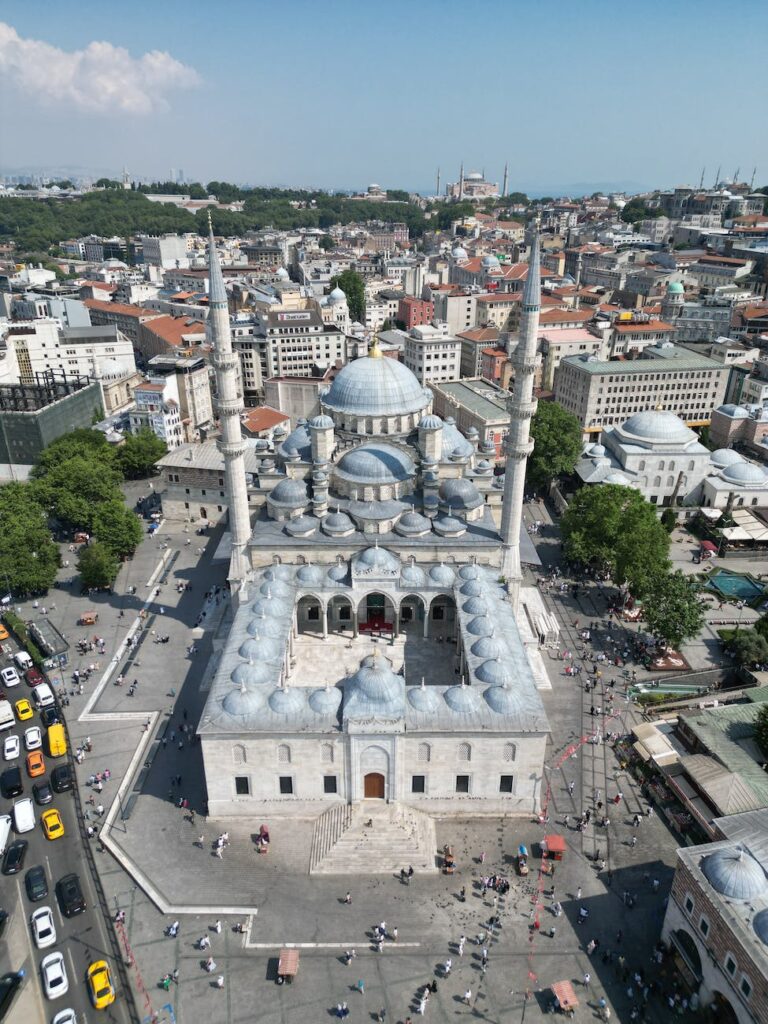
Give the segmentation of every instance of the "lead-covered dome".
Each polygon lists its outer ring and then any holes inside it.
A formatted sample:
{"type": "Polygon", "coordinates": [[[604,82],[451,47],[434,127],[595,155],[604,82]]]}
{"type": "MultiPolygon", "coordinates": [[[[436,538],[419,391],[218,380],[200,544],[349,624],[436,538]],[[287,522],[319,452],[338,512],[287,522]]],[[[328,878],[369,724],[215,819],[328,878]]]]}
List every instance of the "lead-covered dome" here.
{"type": "Polygon", "coordinates": [[[311,460],[311,439],[308,427],[305,421],[299,423],[295,429],[291,432],[279,446],[278,451],[283,455],[289,458],[294,458],[298,457],[305,461],[311,460]]]}
{"type": "Polygon", "coordinates": [[[269,706],[276,714],[296,714],[304,710],[305,704],[305,693],[303,689],[295,687],[291,687],[286,689],[279,688],[274,690],[268,699],[269,706]]]}
{"type": "Polygon", "coordinates": [[[319,714],[334,714],[337,712],[342,700],[342,695],[341,690],[337,687],[334,686],[315,690],[309,695],[309,704],[313,711],[319,714]]]}
{"type": "Polygon", "coordinates": [[[432,581],[444,587],[452,586],[455,580],[455,572],[448,566],[442,563],[432,567],[429,572],[429,576],[432,581]]]}
{"type": "Polygon", "coordinates": [[[364,696],[367,700],[379,703],[391,703],[399,700],[404,683],[404,679],[393,672],[389,662],[382,656],[372,656],[365,659],[358,670],[349,678],[346,685],[351,691],[355,690],[364,696]]]}
{"type": "Polygon", "coordinates": [[[720,850],[704,858],[701,865],[702,872],[714,889],[723,895],[738,900],[746,900],[751,899],[765,892],[768,887],[768,879],[757,861],[743,848],[720,850]]]}
{"type": "Polygon", "coordinates": [[[264,695],[262,691],[248,688],[244,683],[230,691],[224,698],[222,702],[223,710],[233,717],[238,718],[250,716],[260,711],[264,703],[264,695]]]}
{"type": "Polygon", "coordinates": [[[717,412],[736,419],[742,419],[749,418],[749,411],[744,407],[733,404],[725,404],[714,410],[717,412]]]}
{"type": "Polygon", "coordinates": [[[265,664],[261,663],[243,662],[237,666],[231,674],[231,681],[237,685],[258,686],[266,682],[273,673],[265,664]]]}
{"type": "Polygon", "coordinates": [[[318,585],[322,583],[323,579],[323,571],[319,566],[312,564],[305,564],[300,567],[297,572],[297,580],[306,585],[318,585]]]}
{"type": "Polygon", "coordinates": [[[475,672],[478,679],[484,682],[498,686],[505,686],[512,682],[512,676],[508,668],[500,657],[485,661],[475,672]]]}
{"type": "Polygon", "coordinates": [[[413,564],[408,564],[403,566],[401,573],[401,580],[408,585],[418,587],[426,584],[426,576],[423,570],[420,566],[413,564]]]}
{"type": "Polygon", "coordinates": [[[406,480],[414,476],[416,471],[413,461],[406,452],[387,444],[365,444],[343,455],[336,467],[336,475],[353,482],[374,483],[392,483],[406,480]]]}
{"type": "Polygon", "coordinates": [[[363,569],[377,569],[391,571],[399,570],[401,566],[400,560],[396,555],[384,548],[373,546],[362,551],[357,557],[357,561],[363,569]]]}
{"type": "Polygon", "coordinates": [[[696,435],[685,425],[679,417],[670,412],[659,410],[654,410],[633,414],[620,428],[622,433],[632,435],[640,439],[664,443],[671,443],[676,442],[685,443],[696,439],[696,435]]]}
{"type": "Polygon", "coordinates": [[[723,471],[722,476],[723,479],[738,485],[765,484],[766,478],[764,470],[760,467],[753,463],[743,461],[738,463],[734,463],[730,465],[723,471]]]}
{"type": "Polygon", "coordinates": [[[332,289],[328,296],[328,300],[329,304],[334,305],[346,302],[346,294],[338,285],[333,289],[332,289]]]}
{"type": "Polygon", "coordinates": [[[309,427],[317,429],[334,429],[334,422],[329,416],[321,414],[316,416],[309,421],[309,427]]]}
{"type": "Polygon", "coordinates": [[[451,418],[447,418],[443,425],[441,456],[443,460],[455,459],[468,457],[474,454],[474,446],[459,430],[451,418]]]}
{"type": "Polygon", "coordinates": [[[254,663],[269,662],[278,662],[282,660],[283,654],[283,647],[272,638],[260,637],[247,638],[240,647],[238,652],[240,656],[254,663]]]}
{"type": "Polygon", "coordinates": [[[755,932],[763,944],[768,946],[768,909],[763,909],[756,914],[753,921],[753,927],[755,932]]]}
{"type": "Polygon", "coordinates": [[[470,480],[463,478],[445,480],[441,485],[439,491],[440,498],[450,509],[463,511],[473,509],[483,504],[483,500],[476,487],[470,480]]]}
{"type": "Polygon", "coordinates": [[[491,659],[495,659],[501,656],[501,647],[497,641],[489,636],[479,638],[474,642],[471,648],[471,652],[476,656],[486,660],[491,659]]]}
{"type": "Polygon", "coordinates": [[[341,369],[329,389],[321,398],[322,406],[337,412],[363,416],[393,416],[418,413],[427,408],[432,400],[432,392],[422,387],[414,374],[398,360],[377,354],[360,358],[349,363],[341,369]]]}
{"type": "Polygon", "coordinates": [[[477,580],[480,576],[480,571],[475,564],[469,564],[462,567],[459,571],[459,576],[464,580],[477,580]]]}
{"type": "Polygon", "coordinates": [[[434,713],[439,707],[441,703],[441,693],[433,687],[424,687],[418,687],[410,688],[407,693],[408,701],[414,709],[423,713],[434,713]]]}
{"type": "Polygon", "coordinates": [[[305,507],[309,501],[305,482],[288,478],[281,481],[268,494],[268,500],[274,504],[291,508],[305,507]]]}
{"type": "Polygon", "coordinates": [[[744,457],[732,449],[724,449],[720,448],[712,452],[710,457],[713,464],[721,468],[744,461],[744,457]]]}
{"type": "Polygon", "coordinates": [[[431,524],[429,519],[419,513],[410,511],[403,514],[395,526],[396,532],[404,536],[420,536],[429,533],[431,529],[431,524]]]}
{"type": "Polygon", "coordinates": [[[508,685],[494,685],[487,688],[484,692],[485,701],[492,710],[499,714],[516,714],[521,710],[522,702],[519,694],[508,685]]]}
{"type": "Polygon", "coordinates": [[[445,690],[444,697],[445,702],[453,711],[463,713],[470,713],[477,712],[480,707],[481,698],[479,692],[475,689],[469,686],[459,685],[455,685],[445,690]]]}

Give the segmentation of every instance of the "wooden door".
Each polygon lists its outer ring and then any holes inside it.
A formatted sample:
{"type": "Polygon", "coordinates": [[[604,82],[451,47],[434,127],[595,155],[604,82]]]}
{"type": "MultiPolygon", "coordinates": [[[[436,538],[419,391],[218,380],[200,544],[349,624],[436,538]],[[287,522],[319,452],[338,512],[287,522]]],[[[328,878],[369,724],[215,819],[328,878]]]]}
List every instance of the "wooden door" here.
{"type": "Polygon", "coordinates": [[[379,773],[367,773],[364,778],[364,797],[367,799],[385,799],[385,779],[383,774],[379,773]]]}

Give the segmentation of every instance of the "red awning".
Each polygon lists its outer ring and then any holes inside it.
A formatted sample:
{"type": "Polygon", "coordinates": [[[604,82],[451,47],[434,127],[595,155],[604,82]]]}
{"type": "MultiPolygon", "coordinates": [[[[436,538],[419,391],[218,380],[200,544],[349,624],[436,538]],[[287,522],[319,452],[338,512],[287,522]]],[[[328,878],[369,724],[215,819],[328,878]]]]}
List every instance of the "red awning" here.
{"type": "Polygon", "coordinates": [[[564,853],[566,850],[566,843],[564,838],[559,835],[553,834],[544,836],[544,842],[547,850],[551,853],[564,853]]]}
{"type": "Polygon", "coordinates": [[[579,1003],[572,984],[570,981],[565,980],[552,984],[551,988],[562,1009],[566,1009],[578,1007],[579,1003]]]}
{"type": "Polygon", "coordinates": [[[706,540],[702,541],[700,545],[702,550],[717,552],[717,545],[711,541],[706,540]]]}

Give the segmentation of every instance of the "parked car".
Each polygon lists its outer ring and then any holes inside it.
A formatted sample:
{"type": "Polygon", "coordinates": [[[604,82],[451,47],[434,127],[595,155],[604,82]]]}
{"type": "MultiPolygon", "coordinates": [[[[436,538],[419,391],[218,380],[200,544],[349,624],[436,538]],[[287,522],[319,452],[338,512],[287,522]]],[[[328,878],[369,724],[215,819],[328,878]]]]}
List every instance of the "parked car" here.
{"type": "Polygon", "coordinates": [[[42,747],[42,733],[40,727],[34,726],[25,730],[25,748],[29,751],[38,749],[42,747]]]}
{"type": "Polygon", "coordinates": [[[72,790],[74,782],[72,770],[70,764],[62,764],[54,768],[51,774],[51,783],[53,790],[57,793],[61,793],[72,790]]]}
{"type": "Polygon", "coordinates": [[[56,706],[41,709],[40,715],[40,719],[43,726],[47,728],[54,724],[58,724],[62,723],[61,713],[56,706]]]}
{"type": "Polygon", "coordinates": [[[48,999],[55,999],[67,993],[69,986],[63,954],[57,951],[47,955],[41,962],[40,968],[45,994],[48,999]]]}
{"type": "Polygon", "coordinates": [[[51,908],[47,907],[41,907],[32,913],[30,920],[33,935],[35,943],[38,949],[42,949],[55,944],[57,939],[56,931],[51,908]]]}
{"type": "Polygon", "coordinates": [[[24,678],[28,685],[33,687],[41,683],[45,682],[45,678],[38,668],[32,667],[27,670],[24,674],[24,678]]]}
{"type": "Polygon", "coordinates": [[[43,755],[40,750],[33,750],[26,756],[26,764],[28,773],[31,779],[44,774],[46,769],[43,755]]]}
{"type": "Polygon", "coordinates": [[[57,809],[53,808],[42,813],[41,818],[41,822],[44,834],[48,840],[55,840],[64,836],[65,832],[60,813],[57,809]]]}
{"type": "Polygon", "coordinates": [[[29,900],[32,902],[37,902],[47,897],[49,892],[47,880],[44,868],[39,865],[29,868],[25,876],[25,886],[29,900]]]}
{"type": "Polygon", "coordinates": [[[78,1024],[77,1016],[72,1008],[68,1008],[56,1014],[52,1020],[51,1024],[78,1024]]]}
{"type": "Polygon", "coordinates": [[[3,756],[5,760],[12,760],[20,756],[20,740],[19,736],[14,734],[6,737],[3,746],[3,756]]]}
{"type": "Polygon", "coordinates": [[[3,874],[9,875],[16,874],[22,869],[27,852],[28,844],[27,840],[16,840],[7,848],[3,861],[2,870],[3,874]]]}
{"type": "Polygon", "coordinates": [[[34,784],[32,788],[34,798],[37,804],[41,806],[51,803],[53,799],[53,793],[50,784],[47,779],[42,779],[34,784]]]}
{"type": "Polygon", "coordinates": [[[22,794],[23,790],[22,778],[19,766],[14,766],[4,771],[0,777],[0,790],[5,798],[13,798],[22,794]]]}
{"type": "Polygon", "coordinates": [[[20,680],[16,669],[12,666],[8,666],[0,671],[0,678],[5,686],[10,687],[19,685],[20,680]]]}
{"type": "Polygon", "coordinates": [[[87,981],[92,1002],[95,1009],[104,1009],[115,1001],[115,991],[112,981],[109,967],[106,961],[102,960],[90,964],[87,973],[87,981]]]}
{"type": "Polygon", "coordinates": [[[0,624],[0,642],[3,642],[9,639],[9,633],[4,625],[0,624]]]}
{"type": "Polygon", "coordinates": [[[60,904],[63,915],[68,918],[80,913],[87,909],[79,878],[74,872],[61,878],[57,885],[57,890],[60,904]]]}
{"type": "Polygon", "coordinates": [[[34,712],[30,703],[25,697],[15,702],[15,710],[19,721],[24,721],[33,718],[34,712]]]}

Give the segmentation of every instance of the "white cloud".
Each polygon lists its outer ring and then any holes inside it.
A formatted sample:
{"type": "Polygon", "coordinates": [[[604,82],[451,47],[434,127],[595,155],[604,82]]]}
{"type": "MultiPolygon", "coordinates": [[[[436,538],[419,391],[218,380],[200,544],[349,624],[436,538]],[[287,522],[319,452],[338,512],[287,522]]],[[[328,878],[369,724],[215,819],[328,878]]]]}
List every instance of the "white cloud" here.
{"type": "Polygon", "coordinates": [[[144,115],[166,106],[165,95],[169,90],[192,87],[200,82],[199,75],[194,69],[178,61],[165,51],[152,51],[135,58],[126,49],[107,42],[92,42],[84,49],[67,52],[44,41],[21,38],[10,25],[0,22],[0,77],[11,82],[31,100],[49,106],[74,106],[85,112],[144,115]]]}

